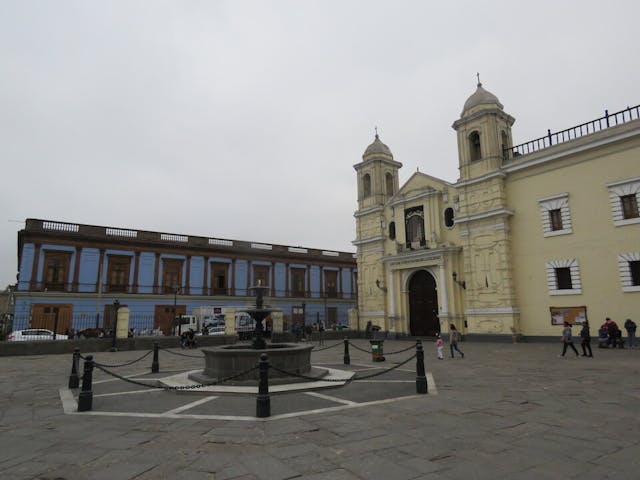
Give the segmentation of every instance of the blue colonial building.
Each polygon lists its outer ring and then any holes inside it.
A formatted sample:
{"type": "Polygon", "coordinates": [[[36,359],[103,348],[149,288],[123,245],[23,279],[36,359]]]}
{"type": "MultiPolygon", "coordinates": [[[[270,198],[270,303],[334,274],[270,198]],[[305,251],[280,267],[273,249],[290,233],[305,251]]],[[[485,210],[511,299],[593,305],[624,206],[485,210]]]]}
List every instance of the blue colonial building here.
{"type": "Polygon", "coordinates": [[[283,311],[285,329],[296,323],[307,324],[322,320],[327,326],[347,324],[348,310],[356,306],[356,263],[353,253],[244,241],[59,222],[50,220],[27,219],[25,228],[18,233],[18,258],[19,272],[15,298],[14,329],[33,327],[56,329],[58,333],[89,328],[109,328],[113,318],[114,304],[128,307],[130,311],[130,326],[139,331],[160,330],[169,335],[177,315],[188,315],[197,307],[244,307],[254,302],[250,287],[258,284],[269,287],[267,303],[283,311]]]}

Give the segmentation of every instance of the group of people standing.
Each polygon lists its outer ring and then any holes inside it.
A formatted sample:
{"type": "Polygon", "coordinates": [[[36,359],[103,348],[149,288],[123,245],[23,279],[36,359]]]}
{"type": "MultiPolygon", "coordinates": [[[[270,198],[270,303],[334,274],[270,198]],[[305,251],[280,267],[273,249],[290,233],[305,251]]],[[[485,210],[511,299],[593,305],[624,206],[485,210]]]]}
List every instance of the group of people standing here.
{"type": "MultiPolygon", "coordinates": [[[[605,348],[609,347],[614,348],[618,347],[623,348],[624,342],[622,338],[622,333],[615,322],[607,317],[604,323],[600,328],[598,342],[600,347],[605,348]]],[[[588,321],[584,321],[580,332],[582,352],[582,356],[587,357],[593,357],[591,346],[591,338],[588,321]]],[[[569,322],[565,322],[562,334],[563,349],[561,356],[564,357],[569,346],[578,358],[579,354],[573,343],[571,325],[569,322]]],[[[635,345],[636,324],[630,318],[625,321],[624,327],[627,332],[627,341],[630,348],[635,345]]]]}

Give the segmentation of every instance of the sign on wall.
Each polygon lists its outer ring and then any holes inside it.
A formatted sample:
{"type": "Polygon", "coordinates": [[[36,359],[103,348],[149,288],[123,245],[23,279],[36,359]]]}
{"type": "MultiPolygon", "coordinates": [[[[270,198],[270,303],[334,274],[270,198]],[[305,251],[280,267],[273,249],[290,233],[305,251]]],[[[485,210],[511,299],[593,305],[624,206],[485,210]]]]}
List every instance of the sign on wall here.
{"type": "Polygon", "coordinates": [[[551,325],[563,325],[565,321],[573,324],[581,324],[587,321],[587,306],[579,306],[577,307],[550,307],[551,325]]]}

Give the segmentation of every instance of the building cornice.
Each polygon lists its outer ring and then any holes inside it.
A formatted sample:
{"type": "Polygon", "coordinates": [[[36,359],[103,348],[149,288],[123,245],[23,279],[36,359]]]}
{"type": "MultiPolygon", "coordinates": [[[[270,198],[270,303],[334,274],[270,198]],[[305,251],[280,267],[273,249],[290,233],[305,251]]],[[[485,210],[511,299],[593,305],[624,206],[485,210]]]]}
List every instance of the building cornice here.
{"type": "Polygon", "coordinates": [[[352,243],[355,246],[360,246],[376,242],[379,242],[384,240],[384,236],[378,236],[374,237],[371,237],[366,239],[358,240],[353,240],[352,243]]]}
{"type": "Polygon", "coordinates": [[[483,220],[497,217],[510,216],[514,215],[514,211],[509,209],[503,208],[493,210],[463,217],[459,217],[455,219],[456,224],[462,224],[480,220],[483,220]]]}
{"type": "Polygon", "coordinates": [[[441,195],[443,192],[433,189],[427,191],[410,196],[400,198],[390,201],[387,206],[396,206],[402,204],[404,204],[418,200],[422,198],[433,196],[441,195]]]}
{"type": "Polygon", "coordinates": [[[462,250],[462,246],[447,246],[434,249],[427,249],[404,252],[400,254],[387,256],[383,258],[383,263],[384,263],[391,267],[411,263],[434,261],[441,262],[446,255],[456,254],[462,250]]]}
{"type": "Polygon", "coordinates": [[[380,212],[384,210],[383,206],[377,205],[379,206],[370,207],[363,210],[359,210],[355,212],[354,213],[354,217],[356,218],[374,213],[380,212]]]}
{"type": "Polygon", "coordinates": [[[455,185],[456,189],[458,187],[469,186],[475,184],[480,183],[496,178],[505,178],[506,174],[502,171],[495,171],[476,178],[465,180],[459,180],[455,185]]]}
{"type": "Polygon", "coordinates": [[[527,169],[559,159],[574,155],[603,146],[609,145],[613,143],[636,137],[640,134],[640,128],[634,125],[633,129],[620,132],[611,132],[611,129],[600,131],[601,135],[595,134],[589,136],[581,137],[571,142],[561,143],[533,153],[519,157],[508,164],[501,167],[501,171],[511,173],[527,169]]]}
{"type": "Polygon", "coordinates": [[[379,157],[373,157],[375,158],[370,158],[354,165],[353,166],[355,170],[359,170],[373,163],[379,162],[387,164],[395,168],[400,168],[403,166],[402,163],[392,160],[379,157]]]}

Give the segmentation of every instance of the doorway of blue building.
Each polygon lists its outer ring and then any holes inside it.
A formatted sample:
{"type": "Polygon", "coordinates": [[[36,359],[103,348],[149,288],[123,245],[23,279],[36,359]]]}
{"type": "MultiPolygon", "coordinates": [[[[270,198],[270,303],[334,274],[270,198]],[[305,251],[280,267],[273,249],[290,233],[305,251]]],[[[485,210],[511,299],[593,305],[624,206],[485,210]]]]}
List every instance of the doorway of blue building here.
{"type": "Polygon", "coordinates": [[[156,305],[154,315],[154,329],[158,329],[162,331],[164,335],[171,335],[176,334],[175,329],[177,325],[176,319],[181,315],[186,315],[186,305],[156,305]]]}
{"type": "Polygon", "coordinates": [[[441,331],[438,316],[438,309],[437,288],[435,279],[427,270],[419,270],[409,280],[410,333],[414,336],[433,336],[441,331]]]}

